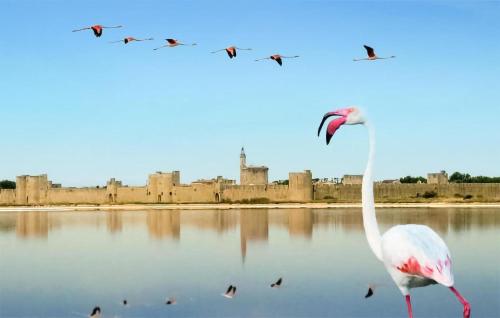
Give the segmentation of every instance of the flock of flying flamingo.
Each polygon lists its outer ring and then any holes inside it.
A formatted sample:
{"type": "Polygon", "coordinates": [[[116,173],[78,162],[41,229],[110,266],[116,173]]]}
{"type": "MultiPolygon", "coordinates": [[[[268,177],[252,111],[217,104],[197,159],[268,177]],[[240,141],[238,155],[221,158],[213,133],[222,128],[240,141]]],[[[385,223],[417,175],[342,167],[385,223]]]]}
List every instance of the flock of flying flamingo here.
{"type": "MultiPolygon", "coordinates": [[[[236,294],[237,288],[237,287],[231,284],[227,289],[225,293],[221,294],[224,297],[230,299],[234,298],[236,294]]],[[[100,318],[102,312],[100,306],[95,306],[92,310],[88,317],[93,318],[100,318]]],[[[283,280],[284,279],[280,277],[276,282],[271,284],[270,287],[274,289],[277,289],[281,287],[283,280]]],[[[176,305],[177,301],[175,297],[170,297],[165,300],[165,305],[176,305]]],[[[120,303],[125,307],[129,306],[129,301],[125,299],[120,303]]],[[[75,313],[84,316],[86,316],[80,313],[74,312],[75,313]]]]}
{"type": "MultiPolygon", "coordinates": [[[[103,29],[120,28],[124,27],[120,25],[114,26],[105,26],[97,24],[92,26],[74,30],[71,32],[77,32],[87,30],[92,30],[96,38],[97,37],[101,37],[103,33],[103,29]]],[[[377,56],[373,48],[366,45],[363,45],[367,53],[367,58],[356,58],[352,61],[358,61],[367,60],[374,61],[372,60],[395,58],[395,56],[383,57],[377,56]]],[[[298,55],[290,56],[284,56],[280,54],[274,54],[267,57],[255,59],[255,61],[272,60],[276,62],[281,66],[283,65],[283,59],[289,59],[298,58],[298,55]]],[[[156,50],[167,47],[186,46],[196,46],[198,43],[189,43],[187,44],[173,38],[168,38],[164,40],[167,42],[165,45],[152,49],[156,50]]],[[[211,52],[214,53],[225,51],[230,59],[236,58],[238,50],[253,50],[250,48],[241,48],[234,46],[231,46],[211,52]]],[[[120,40],[108,42],[111,43],[122,43],[127,44],[131,42],[150,41],[155,40],[152,38],[144,38],[142,39],[129,36],[120,40]]]]}
{"type": "MultiPolygon", "coordinates": [[[[449,288],[463,306],[463,318],[469,318],[471,310],[470,304],[458,291],[454,286],[454,280],[450,253],[444,241],[429,227],[415,224],[397,225],[389,229],[385,234],[381,235],[378,226],[375,211],[373,184],[373,168],[375,153],[375,137],[373,128],[357,107],[351,107],[329,112],[325,114],[318,129],[319,137],[322,127],[330,116],[339,116],[327,124],[326,135],[326,141],[328,145],[336,131],[343,125],[363,125],[368,128],[370,142],[368,160],[362,183],[362,212],[364,229],[369,246],[377,258],[382,262],[404,297],[406,302],[409,318],[413,317],[410,295],[410,289],[435,284],[440,284],[449,288]]],[[[367,54],[366,58],[352,59],[354,61],[386,59],[395,58],[395,56],[382,57],[376,56],[374,48],[364,45],[367,54]]],[[[121,28],[122,26],[110,26],[95,25],[72,31],[92,30],[96,37],[101,37],[104,28],[121,28]]],[[[231,46],[210,53],[215,53],[225,51],[230,59],[235,58],[238,50],[251,50],[251,48],[242,48],[231,46]]],[[[275,54],[268,57],[258,59],[254,61],[274,60],[282,67],[282,59],[300,57],[296,56],[283,56],[279,54],[275,54]]],[[[167,44],[154,49],[184,45],[195,46],[196,43],[185,44],[175,39],[166,39],[167,44]]],[[[154,38],[137,39],[133,37],[127,37],[122,40],[110,42],[114,43],[123,42],[126,44],[135,41],[148,41],[154,38]]],[[[223,296],[227,298],[233,298],[236,293],[236,286],[230,285],[223,296]]],[[[96,306],[89,317],[96,318],[100,317],[101,311],[100,307],[96,306]]],[[[279,288],[283,282],[281,277],[277,282],[272,284],[271,288],[279,288]]],[[[369,286],[366,298],[373,295],[373,286],[369,286]]],[[[166,301],[167,306],[177,303],[173,297],[166,301]]],[[[128,305],[125,299],[122,304],[128,305]]]]}

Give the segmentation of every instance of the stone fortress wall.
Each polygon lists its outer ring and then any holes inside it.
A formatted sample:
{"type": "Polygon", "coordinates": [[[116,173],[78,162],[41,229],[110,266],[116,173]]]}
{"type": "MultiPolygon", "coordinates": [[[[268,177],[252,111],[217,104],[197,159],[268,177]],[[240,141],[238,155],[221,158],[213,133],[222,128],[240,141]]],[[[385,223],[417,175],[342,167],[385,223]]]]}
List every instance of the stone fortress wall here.
{"type": "MultiPolygon", "coordinates": [[[[374,189],[375,201],[380,203],[389,202],[426,202],[426,200],[435,198],[447,200],[463,200],[469,198],[470,201],[491,202],[500,202],[500,183],[465,183],[431,184],[426,183],[416,184],[392,184],[376,183],[374,189]],[[430,194],[426,199],[426,193],[430,194]]],[[[329,200],[341,203],[356,203],[361,202],[361,185],[325,184],[316,184],[314,187],[314,199],[319,201],[324,200],[329,200]]]]}
{"type": "Polygon", "coordinates": [[[93,204],[122,204],[145,203],[208,203],[231,202],[308,202],[313,199],[312,176],[310,171],[291,173],[289,185],[268,184],[268,168],[264,166],[246,166],[246,157],[243,147],[240,156],[240,178],[241,184],[237,185],[233,180],[228,180],[221,177],[208,180],[200,180],[187,184],[181,184],[179,171],[165,172],[157,172],[149,175],[146,186],[127,186],[114,178],[110,179],[104,187],[87,187],[83,188],[63,187],[50,181],[47,175],[31,176],[25,175],[16,177],[16,190],[5,189],[0,191],[0,205],[38,205],[93,204]]]}
{"type": "MultiPolygon", "coordinates": [[[[268,168],[263,166],[250,170],[246,164],[246,156],[243,149],[240,155],[240,186],[233,181],[219,177],[208,180],[200,180],[187,184],[181,184],[180,171],[158,172],[149,175],[146,186],[127,186],[113,178],[108,181],[105,187],[88,187],[84,188],[62,187],[49,181],[47,175],[31,176],[24,175],[16,177],[16,190],[4,189],[0,190],[0,205],[54,205],[77,204],[123,204],[146,203],[243,203],[292,202],[303,203],[315,201],[342,202],[361,202],[361,176],[355,175],[345,176],[342,184],[323,182],[313,183],[311,171],[289,173],[288,184],[268,184],[268,168]]],[[[448,184],[443,175],[438,172],[428,179],[431,183],[410,184],[390,183],[375,183],[375,202],[419,202],[436,197],[440,199],[469,199],[473,201],[500,202],[500,184],[448,184]]]]}

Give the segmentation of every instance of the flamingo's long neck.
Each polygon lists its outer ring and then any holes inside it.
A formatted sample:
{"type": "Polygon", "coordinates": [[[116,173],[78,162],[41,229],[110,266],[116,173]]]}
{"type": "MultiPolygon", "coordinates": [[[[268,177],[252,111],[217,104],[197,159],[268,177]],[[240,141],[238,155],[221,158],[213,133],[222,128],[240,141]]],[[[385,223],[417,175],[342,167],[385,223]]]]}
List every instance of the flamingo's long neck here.
{"type": "Polygon", "coordinates": [[[379,260],[382,260],[381,243],[381,238],[375,212],[375,208],[373,186],[373,165],[375,154],[375,133],[373,127],[368,123],[364,123],[369,132],[369,151],[368,160],[363,178],[362,187],[362,207],[363,223],[365,232],[369,245],[373,252],[379,260]]]}

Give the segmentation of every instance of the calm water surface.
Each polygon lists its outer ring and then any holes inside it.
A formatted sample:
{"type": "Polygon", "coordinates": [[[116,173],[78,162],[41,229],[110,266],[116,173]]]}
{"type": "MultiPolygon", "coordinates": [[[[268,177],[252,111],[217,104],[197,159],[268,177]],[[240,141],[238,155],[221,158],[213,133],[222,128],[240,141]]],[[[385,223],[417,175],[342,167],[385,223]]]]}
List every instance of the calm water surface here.
{"type": "MultiPolygon", "coordinates": [[[[404,299],[382,266],[369,249],[364,236],[360,209],[315,210],[311,209],[264,210],[103,212],[0,212],[0,317],[86,317],[94,305],[101,305],[104,317],[323,317],[407,317],[404,299]],[[220,297],[230,283],[238,287],[237,296],[231,300],[220,297]],[[368,283],[379,284],[373,297],[364,299],[368,283]],[[285,280],[281,289],[271,289],[268,285],[281,276],[285,280]],[[175,296],[178,304],[174,306],[163,305],[167,296],[175,296]],[[125,308],[119,304],[125,298],[131,305],[125,308]]],[[[394,224],[411,223],[427,224],[440,234],[449,246],[453,257],[456,286],[471,302],[473,317],[500,317],[500,210],[493,208],[435,209],[378,209],[378,218],[382,232],[394,224]]],[[[462,307],[447,288],[436,285],[412,290],[415,317],[461,317],[462,307]]]]}

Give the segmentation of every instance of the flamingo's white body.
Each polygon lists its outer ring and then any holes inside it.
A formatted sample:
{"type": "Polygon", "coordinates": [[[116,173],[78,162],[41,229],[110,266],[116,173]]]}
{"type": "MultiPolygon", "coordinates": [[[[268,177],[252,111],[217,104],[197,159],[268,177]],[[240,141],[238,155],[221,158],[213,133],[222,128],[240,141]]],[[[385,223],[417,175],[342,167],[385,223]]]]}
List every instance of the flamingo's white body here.
{"type": "Polygon", "coordinates": [[[378,259],[383,262],[390,275],[406,299],[409,317],[413,317],[410,299],[410,289],[438,283],[450,288],[464,306],[464,317],[468,318],[470,314],[470,305],[453,286],[454,282],[450,252],[442,239],[428,226],[411,224],[403,225],[397,225],[391,228],[381,236],[379,230],[376,218],[373,188],[373,165],[375,154],[375,137],[373,127],[366,122],[357,108],[347,108],[325,114],[318,130],[318,135],[326,119],[331,116],[342,116],[329,123],[327,130],[327,144],[340,126],[344,124],[364,124],[369,130],[370,145],[369,156],[362,183],[362,207],[363,223],[367,240],[371,249],[378,259]]]}

